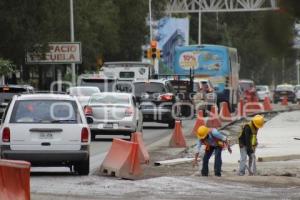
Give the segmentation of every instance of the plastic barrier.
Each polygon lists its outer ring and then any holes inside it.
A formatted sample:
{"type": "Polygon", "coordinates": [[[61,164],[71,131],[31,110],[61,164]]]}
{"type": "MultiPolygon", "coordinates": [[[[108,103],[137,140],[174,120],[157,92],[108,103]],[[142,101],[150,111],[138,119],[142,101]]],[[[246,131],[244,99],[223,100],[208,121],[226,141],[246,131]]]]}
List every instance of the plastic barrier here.
{"type": "Polygon", "coordinates": [[[249,102],[251,103],[247,103],[245,106],[244,110],[246,114],[246,115],[250,115],[255,113],[262,112],[264,111],[264,107],[261,103],[257,102],[249,102]]]}
{"type": "Polygon", "coordinates": [[[264,99],[263,106],[264,106],[264,110],[267,111],[272,111],[272,108],[270,98],[266,96],[264,99]]]}
{"type": "Polygon", "coordinates": [[[205,123],[203,115],[203,111],[201,109],[198,113],[196,121],[192,131],[192,135],[196,135],[196,132],[199,127],[203,125],[205,125],[205,123]]]}
{"type": "Polygon", "coordinates": [[[212,106],[211,109],[210,114],[209,112],[209,117],[207,121],[206,126],[210,128],[217,128],[221,127],[222,124],[221,123],[218,113],[216,106],[212,106]]]}
{"type": "Polygon", "coordinates": [[[175,128],[174,130],[171,138],[169,144],[170,147],[186,147],[187,145],[186,146],[186,141],[182,131],[181,123],[180,121],[176,121],[175,124],[175,128]]]}
{"type": "Polygon", "coordinates": [[[142,173],[142,170],[140,166],[140,162],[138,152],[138,144],[136,143],[114,138],[110,149],[100,167],[100,172],[105,175],[109,175],[118,177],[126,179],[135,179],[139,177],[142,173]]]}
{"type": "Polygon", "coordinates": [[[227,122],[231,122],[232,120],[231,114],[229,110],[229,106],[227,102],[221,102],[220,118],[222,121],[227,122]]]}
{"type": "Polygon", "coordinates": [[[30,200],[30,168],[31,164],[30,163],[25,161],[5,160],[0,160],[0,199],[3,200],[30,200]]]}
{"type": "Polygon", "coordinates": [[[134,132],[136,133],[132,133],[131,142],[137,143],[138,145],[138,151],[139,159],[141,163],[149,164],[150,157],[148,152],[143,141],[142,133],[138,132],[134,132]]]}
{"type": "Polygon", "coordinates": [[[288,99],[285,95],[281,101],[281,105],[286,106],[288,105],[288,99]]]}

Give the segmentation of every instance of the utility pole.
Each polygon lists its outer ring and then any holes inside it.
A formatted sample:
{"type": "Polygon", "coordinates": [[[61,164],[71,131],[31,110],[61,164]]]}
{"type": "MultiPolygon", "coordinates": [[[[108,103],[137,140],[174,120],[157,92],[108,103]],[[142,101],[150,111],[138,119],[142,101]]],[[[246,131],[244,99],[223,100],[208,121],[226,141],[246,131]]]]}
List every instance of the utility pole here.
{"type": "Polygon", "coordinates": [[[149,29],[150,33],[150,43],[152,40],[152,14],[151,1],[153,0],[149,0],[149,23],[150,31],[149,29]]]}
{"type": "MultiPolygon", "coordinates": [[[[70,36],[71,42],[74,42],[74,23],[73,8],[73,0],[70,0],[70,36]]],[[[72,76],[72,83],[75,87],[76,83],[76,72],[75,63],[73,63],[71,64],[72,76]]]]}
{"type": "Polygon", "coordinates": [[[202,21],[202,13],[200,8],[199,7],[198,20],[198,44],[201,45],[201,35],[202,29],[201,31],[202,21]]]}

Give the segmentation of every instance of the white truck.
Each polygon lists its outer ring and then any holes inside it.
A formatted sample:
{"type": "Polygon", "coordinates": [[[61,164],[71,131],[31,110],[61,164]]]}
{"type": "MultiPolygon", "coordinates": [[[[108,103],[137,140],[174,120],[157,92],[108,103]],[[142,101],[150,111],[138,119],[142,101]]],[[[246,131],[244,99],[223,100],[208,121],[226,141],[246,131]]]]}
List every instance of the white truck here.
{"type": "Polygon", "coordinates": [[[102,68],[102,69],[105,74],[110,73],[108,74],[113,74],[116,78],[117,80],[122,81],[133,81],[146,80],[150,78],[153,73],[153,65],[149,64],[150,63],[136,62],[105,62],[102,68]]]}

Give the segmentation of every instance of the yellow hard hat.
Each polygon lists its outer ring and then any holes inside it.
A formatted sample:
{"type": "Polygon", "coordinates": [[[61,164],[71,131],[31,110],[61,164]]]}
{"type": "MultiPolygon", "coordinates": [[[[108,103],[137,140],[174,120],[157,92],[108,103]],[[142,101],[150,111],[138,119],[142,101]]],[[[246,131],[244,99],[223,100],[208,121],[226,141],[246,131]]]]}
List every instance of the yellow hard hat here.
{"type": "Polygon", "coordinates": [[[208,134],[210,130],[208,127],[204,126],[200,126],[197,130],[197,135],[198,139],[204,139],[208,134]]]}
{"type": "Polygon", "coordinates": [[[263,116],[261,115],[255,115],[252,119],[252,121],[256,128],[261,128],[264,124],[265,121],[263,116]]]}

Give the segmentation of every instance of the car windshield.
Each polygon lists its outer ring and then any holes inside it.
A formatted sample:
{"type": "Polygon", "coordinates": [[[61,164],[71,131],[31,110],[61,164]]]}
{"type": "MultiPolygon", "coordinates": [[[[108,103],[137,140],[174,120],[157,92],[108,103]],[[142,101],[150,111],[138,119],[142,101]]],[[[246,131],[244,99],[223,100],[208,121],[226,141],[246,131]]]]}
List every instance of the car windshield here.
{"type": "Polygon", "coordinates": [[[279,85],[278,87],[277,85],[276,91],[293,91],[293,86],[289,85],[279,85]]]}
{"type": "Polygon", "coordinates": [[[76,96],[91,96],[96,93],[100,92],[99,88],[95,87],[73,87],[69,89],[70,94],[76,96]]]}
{"type": "Polygon", "coordinates": [[[152,94],[157,93],[165,93],[166,91],[164,85],[162,83],[146,82],[139,82],[134,84],[134,88],[135,96],[137,96],[139,97],[144,93],[152,94]]]}
{"type": "Polygon", "coordinates": [[[14,106],[10,122],[13,123],[78,123],[81,121],[75,101],[51,100],[17,100],[14,106]]]}
{"type": "Polygon", "coordinates": [[[111,104],[123,104],[128,105],[130,103],[128,95],[124,95],[120,94],[119,95],[113,94],[102,94],[100,95],[95,95],[90,98],[89,105],[106,104],[104,105],[111,104]]]}

